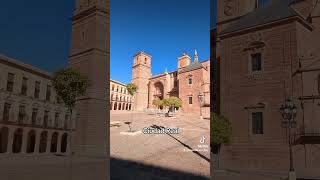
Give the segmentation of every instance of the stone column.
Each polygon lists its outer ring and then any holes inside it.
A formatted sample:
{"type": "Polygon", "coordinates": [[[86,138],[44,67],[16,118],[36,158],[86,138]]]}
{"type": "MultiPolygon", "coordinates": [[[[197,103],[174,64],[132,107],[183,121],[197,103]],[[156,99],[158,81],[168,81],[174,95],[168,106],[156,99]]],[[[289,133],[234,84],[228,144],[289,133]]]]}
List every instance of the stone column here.
{"type": "Polygon", "coordinates": [[[9,128],[8,137],[7,152],[7,154],[12,154],[13,137],[14,129],[15,128],[9,127],[7,128],[9,128]]]}
{"type": "Polygon", "coordinates": [[[27,128],[23,128],[23,132],[22,141],[21,153],[26,153],[27,151],[26,152],[28,138],[28,134],[29,130],[27,128]]]}
{"type": "Polygon", "coordinates": [[[58,136],[57,145],[57,153],[60,154],[61,154],[61,143],[62,133],[64,132],[58,132],[58,136]]]}
{"type": "Polygon", "coordinates": [[[35,140],[35,145],[34,152],[35,154],[39,154],[40,139],[41,130],[39,131],[40,130],[35,130],[36,135],[35,140]]]}
{"type": "Polygon", "coordinates": [[[52,136],[52,132],[50,131],[49,130],[47,135],[48,135],[47,139],[46,154],[50,154],[51,152],[50,153],[51,144],[52,136]]]}

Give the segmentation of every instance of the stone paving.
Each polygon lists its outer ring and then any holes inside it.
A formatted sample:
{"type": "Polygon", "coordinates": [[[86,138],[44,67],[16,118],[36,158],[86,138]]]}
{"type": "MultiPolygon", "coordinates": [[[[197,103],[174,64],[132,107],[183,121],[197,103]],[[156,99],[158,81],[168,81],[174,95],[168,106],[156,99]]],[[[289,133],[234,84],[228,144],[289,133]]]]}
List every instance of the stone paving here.
{"type": "Polygon", "coordinates": [[[151,113],[121,113],[111,112],[111,123],[116,122],[120,123],[120,126],[114,126],[110,128],[110,153],[111,159],[111,179],[119,179],[120,177],[128,179],[138,179],[133,177],[132,173],[139,177],[138,173],[143,174],[143,179],[210,179],[210,151],[209,147],[210,129],[210,122],[206,119],[201,119],[197,116],[178,114],[176,118],[164,117],[159,117],[151,113]],[[154,125],[171,128],[179,128],[179,134],[148,134],[140,133],[132,136],[121,133],[129,130],[128,125],[123,123],[127,121],[131,122],[132,130],[138,130],[142,131],[144,127],[149,127],[154,125]],[[125,173],[131,169],[124,166],[131,164],[135,167],[135,172],[130,171],[127,177],[123,177],[125,173]],[[204,143],[199,141],[204,138],[204,143]]]}

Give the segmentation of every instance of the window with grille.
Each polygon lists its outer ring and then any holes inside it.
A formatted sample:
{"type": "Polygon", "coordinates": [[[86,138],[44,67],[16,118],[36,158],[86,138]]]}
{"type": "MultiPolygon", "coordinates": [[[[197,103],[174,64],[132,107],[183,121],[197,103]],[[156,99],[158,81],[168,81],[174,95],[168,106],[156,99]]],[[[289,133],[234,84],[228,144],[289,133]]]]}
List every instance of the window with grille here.
{"type": "Polygon", "coordinates": [[[255,134],[262,134],[264,133],[263,124],[263,113],[261,112],[253,112],[252,115],[252,133],[255,134]]]}
{"type": "Polygon", "coordinates": [[[251,57],[251,71],[254,72],[262,71],[262,60],[261,53],[255,53],[257,54],[252,54],[251,57]]]}
{"type": "Polygon", "coordinates": [[[4,104],[3,115],[3,120],[4,122],[8,122],[10,117],[10,114],[11,104],[7,103],[4,104]]]}
{"type": "Polygon", "coordinates": [[[8,73],[7,82],[7,91],[12,92],[13,92],[14,83],[14,79],[15,75],[12,73],[8,73]]]}
{"type": "Polygon", "coordinates": [[[24,77],[23,76],[21,90],[21,94],[25,96],[27,95],[27,88],[28,78],[24,77]]]}
{"type": "Polygon", "coordinates": [[[41,82],[37,81],[36,80],[35,85],[34,98],[39,99],[40,91],[40,83],[41,82]]]}

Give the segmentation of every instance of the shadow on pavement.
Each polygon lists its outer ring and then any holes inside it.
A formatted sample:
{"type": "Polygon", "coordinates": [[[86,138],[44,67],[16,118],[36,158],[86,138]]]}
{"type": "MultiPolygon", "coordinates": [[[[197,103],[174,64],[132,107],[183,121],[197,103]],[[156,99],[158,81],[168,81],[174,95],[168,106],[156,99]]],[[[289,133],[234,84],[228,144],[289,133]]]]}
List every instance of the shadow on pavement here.
{"type": "MultiPolygon", "coordinates": [[[[203,155],[197,151],[192,149],[193,148],[188,145],[184,143],[170,134],[167,133],[167,135],[174,139],[182,145],[190,150],[192,151],[190,152],[192,152],[200,157],[210,163],[210,159],[203,155]]],[[[151,126],[151,127],[159,129],[162,129],[166,127],[155,125],[151,126]]]]}
{"type": "Polygon", "coordinates": [[[110,160],[110,174],[111,180],[124,180],[122,179],[129,180],[209,180],[210,178],[202,176],[196,175],[190,173],[178,171],[160,167],[158,167],[137,162],[128,160],[124,160],[111,157],[110,160]]]}

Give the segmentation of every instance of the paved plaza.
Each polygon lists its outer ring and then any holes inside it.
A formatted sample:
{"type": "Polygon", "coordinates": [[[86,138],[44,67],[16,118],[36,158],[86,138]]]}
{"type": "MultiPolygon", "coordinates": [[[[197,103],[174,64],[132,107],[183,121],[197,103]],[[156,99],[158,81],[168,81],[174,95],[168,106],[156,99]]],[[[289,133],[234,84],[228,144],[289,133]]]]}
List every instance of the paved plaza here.
{"type": "Polygon", "coordinates": [[[210,151],[209,147],[210,137],[210,123],[208,119],[200,119],[199,116],[194,116],[183,114],[178,114],[176,118],[168,117],[160,117],[152,113],[122,112],[111,112],[110,142],[111,170],[111,179],[167,179],[210,179],[210,151]],[[179,134],[145,134],[142,132],[144,127],[152,127],[179,128],[179,134]],[[124,122],[132,122],[131,127],[135,133],[128,133],[130,127],[124,122]]]}

